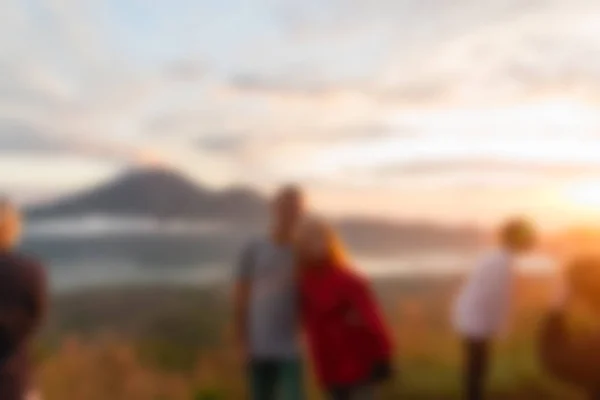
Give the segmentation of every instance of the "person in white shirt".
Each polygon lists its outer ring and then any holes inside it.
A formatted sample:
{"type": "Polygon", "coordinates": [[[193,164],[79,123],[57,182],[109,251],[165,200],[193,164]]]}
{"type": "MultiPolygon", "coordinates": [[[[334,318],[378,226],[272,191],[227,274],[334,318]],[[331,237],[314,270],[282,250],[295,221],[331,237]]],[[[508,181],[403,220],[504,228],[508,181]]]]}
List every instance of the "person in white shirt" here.
{"type": "Polygon", "coordinates": [[[490,361],[490,351],[491,343],[503,328],[506,323],[512,295],[512,285],[514,274],[513,264],[516,256],[531,249],[535,245],[536,235],[532,225],[524,219],[512,219],[503,225],[499,231],[498,238],[498,248],[483,257],[472,272],[458,297],[454,310],[453,321],[454,327],[463,340],[465,351],[465,400],[479,400],[483,399],[488,368],[490,361]]]}

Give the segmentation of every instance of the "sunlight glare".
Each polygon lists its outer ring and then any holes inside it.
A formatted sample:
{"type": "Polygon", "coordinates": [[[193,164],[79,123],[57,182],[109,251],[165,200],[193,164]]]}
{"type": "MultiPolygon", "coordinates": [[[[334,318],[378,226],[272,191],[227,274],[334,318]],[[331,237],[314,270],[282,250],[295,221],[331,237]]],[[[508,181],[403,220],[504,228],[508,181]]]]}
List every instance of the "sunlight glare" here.
{"type": "Polygon", "coordinates": [[[565,189],[564,194],[571,204],[578,207],[593,208],[600,211],[600,180],[596,181],[581,181],[568,185],[565,189]]]}

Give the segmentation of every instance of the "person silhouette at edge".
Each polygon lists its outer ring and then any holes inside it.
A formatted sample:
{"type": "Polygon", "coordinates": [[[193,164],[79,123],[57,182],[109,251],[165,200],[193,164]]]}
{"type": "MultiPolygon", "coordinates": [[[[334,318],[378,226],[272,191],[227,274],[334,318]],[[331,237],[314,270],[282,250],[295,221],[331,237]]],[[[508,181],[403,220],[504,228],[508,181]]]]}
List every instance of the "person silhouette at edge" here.
{"type": "Polygon", "coordinates": [[[538,347],[541,364],[548,373],[564,382],[575,386],[583,390],[590,400],[600,400],[600,331],[583,333],[569,328],[569,315],[572,304],[582,301],[595,314],[595,318],[600,319],[600,302],[598,298],[600,291],[600,280],[594,278],[600,271],[600,256],[581,256],[573,259],[568,265],[566,271],[571,275],[580,275],[570,279],[561,279],[554,295],[550,309],[545,316],[540,326],[538,347]],[[580,284],[574,283],[578,279],[580,284]]]}
{"type": "Polygon", "coordinates": [[[31,352],[31,343],[46,314],[48,296],[47,277],[44,269],[37,261],[21,255],[14,250],[20,240],[21,224],[21,217],[15,206],[7,200],[0,200],[0,400],[21,400],[31,398],[36,398],[33,392],[31,352]]]}

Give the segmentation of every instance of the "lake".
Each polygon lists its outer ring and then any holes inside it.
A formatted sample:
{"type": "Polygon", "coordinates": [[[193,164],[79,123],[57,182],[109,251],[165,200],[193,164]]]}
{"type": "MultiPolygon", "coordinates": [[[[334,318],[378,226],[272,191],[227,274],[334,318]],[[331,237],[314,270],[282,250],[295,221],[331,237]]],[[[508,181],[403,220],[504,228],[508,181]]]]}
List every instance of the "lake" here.
{"type": "MultiPolygon", "coordinates": [[[[61,221],[29,226],[23,245],[24,251],[35,255],[48,266],[52,287],[55,292],[60,292],[88,287],[140,284],[165,284],[203,286],[226,282],[232,275],[232,269],[236,262],[237,255],[246,242],[257,233],[215,224],[187,224],[183,222],[157,225],[154,221],[135,220],[107,221],[97,220],[80,221],[61,221]]],[[[397,251],[388,251],[380,256],[376,251],[356,251],[357,248],[365,249],[358,245],[350,246],[357,268],[372,277],[411,275],[432,275],[455,274],[467,271],[473,264],[477,254],[481,249],[477,246],[457,246],[447,245],[398,247],[397,251]]],[[[552,263],[547,258],[538,256],[527,260],[524,265],[528,271],[549,271],[552,263]]]]}

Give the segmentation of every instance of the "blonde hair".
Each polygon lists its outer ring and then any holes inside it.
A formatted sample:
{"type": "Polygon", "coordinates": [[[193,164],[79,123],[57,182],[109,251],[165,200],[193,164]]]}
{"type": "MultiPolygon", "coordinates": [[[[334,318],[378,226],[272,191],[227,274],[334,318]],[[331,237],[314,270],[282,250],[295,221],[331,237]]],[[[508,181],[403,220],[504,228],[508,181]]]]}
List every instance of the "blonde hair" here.
{"type": "Polygon", "coordinates": [[[520,246],[524,244],[529,244],[534,242],[536,238],[536,233],[532,224],[527,219],[518,217],[520,218],[513,218],[505,222],[501,228],[499,233],[501,242],[506,246],[511,247],[520,246]]]}
{"type": "Polygon", "coordinates": [[[0,200],[0,250],[9,250],[16,246],[20,239],[22,226],[21,225],[21,218],[20,213],[16,206],[7,200],[0,200]]]}
{"type": "Polygon", "coordinates": [[[302,220],[298,226],[297,237],[302,236],[302,233],[308,230],[315,230],[321,233],[326,242],[327,259],[334,265],[338,267],[347,267],[349,261],[346,249],[339,235],[333,226],[324,218],[316,216],[310,216],[302,220]]]}

